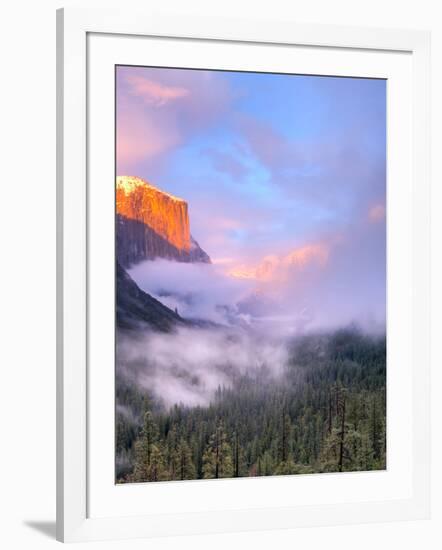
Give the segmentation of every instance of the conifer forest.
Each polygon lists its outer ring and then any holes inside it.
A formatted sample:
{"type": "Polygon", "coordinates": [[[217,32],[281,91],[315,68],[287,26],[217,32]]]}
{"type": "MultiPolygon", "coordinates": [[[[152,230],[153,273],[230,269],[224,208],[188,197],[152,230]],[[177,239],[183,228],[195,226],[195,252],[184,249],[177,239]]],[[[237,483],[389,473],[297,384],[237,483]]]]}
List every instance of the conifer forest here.
{"type": "Polygon", "coordinates": [[[163,407],[150,395],[123,381],[118,384],[116,441],[117,449],[117,479],[119,483],[132,482],[224,478],[251,476],[378,470],[386,468],[386,436],[385,337],[366,336],[354,328],[329,334],[304,337],[292,344],[292,360],[277,380],[264,368],[252,374],[239,375],[231,388],[219,387],[210,405],[193,407],[175,404],[170,410],[163,407]]]}

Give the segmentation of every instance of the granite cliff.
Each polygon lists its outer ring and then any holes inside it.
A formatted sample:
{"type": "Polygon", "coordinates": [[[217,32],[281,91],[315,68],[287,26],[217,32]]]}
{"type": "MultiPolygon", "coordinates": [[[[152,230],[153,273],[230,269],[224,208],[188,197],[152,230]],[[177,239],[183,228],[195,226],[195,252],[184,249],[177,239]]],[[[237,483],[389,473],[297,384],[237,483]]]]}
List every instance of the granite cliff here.
{"type": "Polygon", "coordinates": [[[210,258],[200,247],[190,234],[190,226],[187,202],[157,188],[140,178],[129,176],[118,176],[116,183],[116,224],[117,258],[121,265],[126,267],[147,259],[163,258],[183,262],[199,262],[210,263],[210,258]]]}

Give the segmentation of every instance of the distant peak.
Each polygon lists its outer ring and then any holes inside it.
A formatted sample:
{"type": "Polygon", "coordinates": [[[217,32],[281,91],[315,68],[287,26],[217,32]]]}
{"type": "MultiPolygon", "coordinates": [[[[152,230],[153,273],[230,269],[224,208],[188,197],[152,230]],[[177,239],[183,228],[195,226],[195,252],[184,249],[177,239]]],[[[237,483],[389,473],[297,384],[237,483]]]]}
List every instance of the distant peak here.
{"type": "Polygon", "coordinates": [[[117,176],[116,181],[116,185],[118,189],[122,189],[126,195],[128,195],[135,191],[138,187],[143,187],[156,192],[160,193],[165,196],[172,200],[180,202],[187,202],[182,199],[164,191],[154,186],[148,182],[136,176],[127,176],[123,175],[121,176],[117,176]]]}

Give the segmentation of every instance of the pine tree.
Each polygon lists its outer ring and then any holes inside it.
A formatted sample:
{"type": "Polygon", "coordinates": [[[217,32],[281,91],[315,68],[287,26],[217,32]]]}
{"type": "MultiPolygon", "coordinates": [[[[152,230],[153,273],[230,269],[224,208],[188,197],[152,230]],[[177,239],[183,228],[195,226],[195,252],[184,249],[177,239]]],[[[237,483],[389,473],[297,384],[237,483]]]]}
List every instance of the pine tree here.
{"type": "Polygon", "coordinates": [[[341,386],[334,386],[332,389],[334,405],[334,410],[335,414],[332,431],[328,434],[323,443],[319,459],[320,471],[337,471],[342,472],[344,469],[344,462],[351,460],[349,449],[347,445],[347,436],[349,429],[346,419],[346,399],[347,401],[346,390],[341,386]]]}
{"type": "Polygon", "coordinates": [[[234,437],[234,455],[233,459],[234,465],[234,477],[239,477],[240,465],[240,454],[239,437],[238,433],[236,430],[234,437]]]}
{"type": "Polygon", "coordinates": [[[175,455],[176,465],[175,469],[176,475],[175,479],[185,480],[191,479],[195,479],[196,473],[195,467],[192,458],[192,453],[190,448],[184,438],[181,438],[177,446],[175,455]]]}
{"type": "Polygon", "coordinates": [[[233,476],[232,453],[231,447],[228,441],[222,422],[219,422],[214,432],[210,438],[203,455],[203,465],[202,470],[204,478],[224,478],[233,476]]]}
{"type": "Polygon", "coordinates": [[[371,436],[372,444],[374,459],[377,460],[380,458],[382,441],[381,440],[381,429],[380,420],[377,409],[375,396],[372,403],[371,422],[371,436]]]}
{"type": "Polygon", "coordinates": [[[338,471],[342,472],[343,467],[344,453],[345,436],[346,426],[345,422],[346,418],[346,393],[344,389],[338,392],[337,403],[337,407],[338,415],[340,415],[340,422],[339,445],[339,452],[338,471]]]}
{"type": "Polygon", "coordinates": [[[158,437],[158,429],[152,418],[150,411],[147,411],[144,416],[144,422],[140,437],[135,444],[135,457],[134,470],[130,481],[138,482],[163,480],[167,477],[165,468],[163,452],[158,437]]]}
{"type": "Polygon", "coordinates": [[[147,481],[162,481],[168,479],[167,471],[165,467],[164,456],[162,450],[160,446],[155,443],[152,447],[147,481]]]}
{"type": "Polygon", "coordinates": [[[280,432],[278,450],[278,460],[280,467],[280,469],[284,469],[284,464],[288,463],[293,461],[292,452],[292,428],[290,416],[286,413],[286,408],[284,407],[281,414],[280,428],[280,432]]]}
{"type": "Polygon", "coordinates": [[[236,430],[233,436],[232,454],[233,468],[233,477],[241,477],[247,474],[247,466],[244,454],[244,451],[241,444],[240,436],[238,430],[236,430]]]}
{"type": "Polygon", "coordinates": [[[263,455],[260,461],[261,463],[261,473],[260,475],[268,476],[273,474],[275,469],[274,461],[272,457],[270,452],[266,451],[263,455]]]}

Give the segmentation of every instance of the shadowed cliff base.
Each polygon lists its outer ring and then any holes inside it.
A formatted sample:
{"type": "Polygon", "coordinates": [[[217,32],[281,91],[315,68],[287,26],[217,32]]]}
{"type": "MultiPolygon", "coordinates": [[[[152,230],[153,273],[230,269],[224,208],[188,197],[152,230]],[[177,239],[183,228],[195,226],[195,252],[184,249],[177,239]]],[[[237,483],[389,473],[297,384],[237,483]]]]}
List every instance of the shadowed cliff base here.
{"type": "Polygon", "coordinates": [[[185,326],[189,324],[176,313],[151,296],[140,289],[125,270],[124,270],[117,261],[116,270],[116,290],[117,294],[116,309],[116,315],[117,327],[121,329],[132,330],[137,330],[145,328],[149,328],[160,331],[165,332],[171,331],[175,326],[185,326]]]}
{"type": "Polygon", "coordinates": [[[190,262],[212,263],[207,253],[202,250],[196,241],[191,236],[191,246],[190,250],[184,250],[176,247],[146,224],[140,221],[128,218],[120,214],[116,214],[116,227],[117,259],[121,266],[128,267],[141,261],[146,260],[152,260],[156,258],[163,258],[183,262],[190,262]]]}

